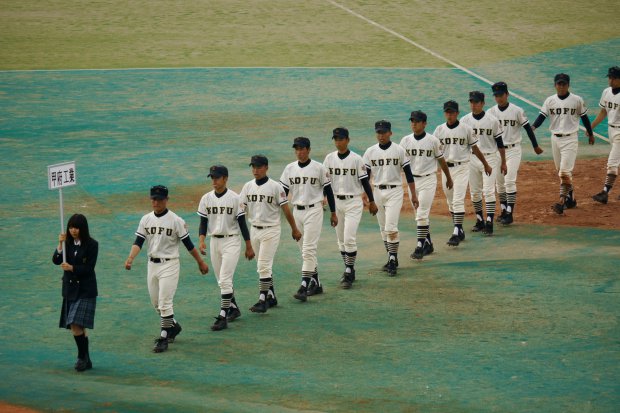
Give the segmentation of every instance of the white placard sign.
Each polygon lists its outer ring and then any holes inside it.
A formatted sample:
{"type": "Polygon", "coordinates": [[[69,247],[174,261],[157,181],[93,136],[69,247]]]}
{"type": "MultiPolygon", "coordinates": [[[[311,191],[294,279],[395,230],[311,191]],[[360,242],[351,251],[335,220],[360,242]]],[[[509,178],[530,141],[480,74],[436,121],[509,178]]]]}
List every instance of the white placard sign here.
{"type": "Polygon", "coordinates": [[[75,162],[71,160],[71,162],[62,163],[48,166],[48,186],[50,190],[57,189],[64,187],[76,185],[77,181],[77,177],[76,173],[75,162]]]}

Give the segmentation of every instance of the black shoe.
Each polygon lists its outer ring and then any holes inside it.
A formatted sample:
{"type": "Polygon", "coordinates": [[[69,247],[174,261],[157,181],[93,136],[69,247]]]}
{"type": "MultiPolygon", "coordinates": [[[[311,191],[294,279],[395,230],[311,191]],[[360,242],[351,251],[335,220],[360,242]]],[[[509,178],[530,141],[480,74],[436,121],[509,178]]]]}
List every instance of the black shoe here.
{"type": "Polygon", "coordinates": [[[413,259],[422,259],[424,255],[424,251],[423,247],[416,247],[414,251],[411,253],[410,258],[413,259]]]}
{"type": "Polygon", "coordinates": [[[267,299],[267,303],[269,308],[272,308],[277,306],[278,304],[277,298],[275,296],[273,297],[269,296],[267,299]]]}
{"type": "Polygon", "coordinates": [[[92,363],[89,357],[85,358],[87,359],[78,359],[74,367],[76,371],[81,372],[90,369],[92,369],[92,363]]]}
{"type": "Polygon", "coordinates": [[[424,256],[432,254],[434,251],[434,247],[432,243],[427,240],[424,244],[423,251],[424,256]]]}
{"type": "Polygon", "coordinates": [[[559,203],[555,203],[557,204],[552,205],[552,207],[551,207],[553,211],[560,215],[563,214],[563,210],[565,209],[564,205],[559,203]]]}
{"type": "Polygon", "coordinates": [[[259,300],[256,304],[253,305],[250,309],[251,312],[260,313],[264,313],[267,311],[268,307],[268,306],[267,302],[263,300],[259,300]]]}
{"type": "Polygon", "coordinates": [[[484,227],[483,233],[488,236],[494,235],[493,234],[493,222],[489,221],[488,220],[485,224],[485,229],[484,227]]]}
{"type": "Polygon", "coordinates": [[[513,223],[513,217],[512,213],[507,213],[504,217],[502,221],[500,222],[504,225],[509,225],[513,223]]]}
{"type": "Polygon", "coordinates": [[[605,191],[601,191],[601,192],[597,194],[592,196],[592,199],[598,202],[603,204],[607,204],[608,200],[608,193],[605,191]]]}
{"type": "Polygon", "coordinates": [[[227,318],[220,315],[216,317],[215,316],[215,321],[211,328],[212,331],[219,331],[227,328],[227,318]]]}
{"type": "Polygon", "coordinates": [[[577,207],[577,202],[575,199],[571,198],[567,198],[565,201],[565,209],[572,209],[577,207]]]}
{"type": "Polygon", "coordinates": [[[168,339],[163,337],[158,337],[160,338],[156,339],[154,349],[153,347],[153,352],[158,353],[165,352],[168,348],[168,339]]]}
{"type": "Polygon", "coordinates": [[[353,280],[351,276],[351,273],[344,272],[342,277],[340,281],[340,287],[344,289],[350,289],[352,286],[353,280]]]}
{"type": "Polygon", "coordinates": [[[300,286],[298,290],[294,295],[294,298],[303,302],[307,301],[307,288],[303,286],[300,286]]]}
{"type": "Polygon", "coordinates": [[[230,307],[227,312],[226,318],[227,320],[227,322],[233,322],[233,321],[241,316],[241,313],[238,307],[236,308],[230,307]]]}
{"type": "Polygon", "coordinates": [[[349,275],[350,279],[352,283],[355,282],[355,270],[353,269],[351,273],[349,275]]]}
{"type": "Polygon", "coordinates": [[[465,233],[463,229],[459,229],[458,238],[459,236],[460,241],[464,241],[465,239],[465,233]]]}
{"type": "Polygon", "coordinates": [[[181,333],[182,329],[181,325],[179,323],[175,323],[168,334],[168,335],[167,339],[169,344],[174,343],[176,336],[181,333]]]}
{"type": "Polygon", "coordinates": [[[501,214],[498,218],[497,221],[501,223],[503,223],[503,221],[508,213],[506,209],[502,210],[501,214]]]}
{"type": "MultiPolygon", "coordinates": [[[[386,272],[388,272],[388,269],[391,261],[389,258],[387,262],[383,267],[382,270],[386,272]]],[[[398,260],[399,259],[395,259],[395,266],[397,269],[399,265],[398,260]]]]}
{"type": "Polygon", "coordinates": [[[485,225],[484,221],[480,220],[477,220],[475,224],[472,228],[471,231],[474,232],[479,232],[484,230],[485,229],[485,225]]]}
{"type": "Polygon", "coordinates": [[[397,264],[395,260],[390,260],[387,265],[388,265],[388,269],[387,270],[388,276],[392,277],[396,276],[397,272],[397,264]]]}
{"type": "Polygon", "coordinates": [[[311,296],[321,294],[323,293],[323,287],[313,280],[314,281],[311,281],[310,285],[307,290],[307,296],[311,296]]]}
{"type": "Polygon", "coordinates": [[[453,234],[447,243],[450,246],[458,246],[460,242],[460,237],[457,235],[453,234]]]}

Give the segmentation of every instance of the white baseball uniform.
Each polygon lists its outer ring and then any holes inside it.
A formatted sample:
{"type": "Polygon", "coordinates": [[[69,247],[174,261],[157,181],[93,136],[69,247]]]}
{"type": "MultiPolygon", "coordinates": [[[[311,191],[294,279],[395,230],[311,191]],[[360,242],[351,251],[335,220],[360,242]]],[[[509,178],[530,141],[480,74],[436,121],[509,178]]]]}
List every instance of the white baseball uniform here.
{"type": "Polygon", "coordinates": [[[340,252],[352,253],[357,251],[356,236],[363,211],[363,202],[361,196],[364,191],[360,180],[368,177],[363,159],[356,153],[349,151],[341,158],[337,150],[326,156],[323,164],[327,169],[330,175],[332,188],[334,193],[338,223],[336,227],[337,240],[340,252]]]}
{"type": "Polygon", "coordinates": [[[179,243],[189,235],[185,221],[173,212],[166,209],[163,214],[157,215],[151,212],[143,216],[135,233],[139,237],[146,240],[148,244],[148,259],[147,283],[151,302],[162,318],[173,315],[173,300],[177,288],[180,272],[179,243]]]}
{"type": "Polygon", "coordinates": [[[614,94],[612,88],[608,87],[603,92],[599,104],[600,107],[605,109],[607,113],[608,125],[608,134],[609,140],[612,146],[608,159],[607,168],[607,173],[617,175],[620,162],[620,93],[614,94]]]}
{"type": "Polygon", "coordinates": [[[302,255],[302,274],[308,278],[313,274],[318,266],[317,252],[318,244],[322,228],[323,216],[322,202],[323,198],[323,189],[331,183],[328,170],[320,163],[310,159],[307,163],[301,164],[297,161],[292,162],[285,167],[279,182],[289,191],[290,201],[294,209],[293,213],[297,227],[302,233],[302,239],[298,242],[302,255]]]}
{"type": "Polygon", "coordinates": [[[207,235],[211,237],[210,244],[210,255],[215,275],[222,295],[233,293],[233,277],[238,262],[241,249],[240,229],[237,219],[245,213],[240,204],[240,198],[238,194],[227,188],[223,194],[217,194],[214,190],[207,193],[200,200],[197,213],[200,217],[208,218],[207,235]]]}

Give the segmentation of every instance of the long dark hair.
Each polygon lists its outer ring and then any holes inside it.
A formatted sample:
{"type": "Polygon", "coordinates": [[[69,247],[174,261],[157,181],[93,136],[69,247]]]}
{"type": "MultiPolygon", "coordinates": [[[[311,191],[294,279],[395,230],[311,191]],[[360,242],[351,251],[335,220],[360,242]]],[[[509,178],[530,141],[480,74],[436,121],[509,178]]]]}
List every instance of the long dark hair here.
{"type": "Polygon", "coordinates": [[[82,242],[86,242],[90,241],[91,237],[90,236],[88,222],[85,216],[81,214],[73,214],[69,219],[67,225],[66,232],[67,236],[70,236],[69,228],[73,227],[79,229],[79,237],[82,242]]]}

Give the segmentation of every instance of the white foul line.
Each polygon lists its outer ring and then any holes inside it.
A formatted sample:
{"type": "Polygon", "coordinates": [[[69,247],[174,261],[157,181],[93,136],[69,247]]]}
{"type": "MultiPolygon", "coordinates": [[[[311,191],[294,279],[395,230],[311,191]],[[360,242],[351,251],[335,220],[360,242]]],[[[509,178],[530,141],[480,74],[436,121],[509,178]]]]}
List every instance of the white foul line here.
{"type": "MultiPolygon", "coordinates": [[[[410,39],[407,37],[376,22],[332,0],[325,0],[328,2],[337,7],[358,18],[414,46],[427,53],[472,76],[492,86],[495,83],[488,79],[447,58],[410,39]]],[[[511,91],[510,95],[540,110],[542,108],[528,99],[511,91]]],[[[603,136],[593,131],[594,136],[608,142],[610,141],[603,136]]],[[[584,126],[580,126],[580,129],[585,130],[584,126]]]]}

